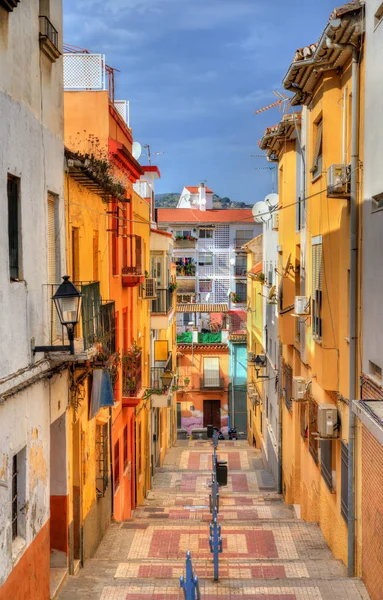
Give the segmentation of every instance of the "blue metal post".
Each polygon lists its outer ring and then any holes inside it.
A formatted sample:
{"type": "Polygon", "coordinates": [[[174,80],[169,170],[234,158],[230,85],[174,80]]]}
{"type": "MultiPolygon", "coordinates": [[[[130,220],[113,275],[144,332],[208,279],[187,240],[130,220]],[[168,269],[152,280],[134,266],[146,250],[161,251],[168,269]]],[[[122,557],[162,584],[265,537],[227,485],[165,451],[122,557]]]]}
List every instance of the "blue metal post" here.
{"type": "Polygon", "coordinates": [[[214,580],[218,582],[219,575],[218,558],[218,554],[222,552],[222,547],[221,526],[217,522],[217,514],[214,510],[213,516],[213,520],[210,526],[210,535],[209,540],[210,550],[214,555],[214,580]]]}
{"type": "Polygon", "coordinates": [[[192,566],[191,555],[190,551],[187,551],[186,556],[186,577],[182,576],[180,578],[180,586],[183,590],[185,600],[201,600],[200,592],[199,587],[198,576],[194,575],[192,566]]]}

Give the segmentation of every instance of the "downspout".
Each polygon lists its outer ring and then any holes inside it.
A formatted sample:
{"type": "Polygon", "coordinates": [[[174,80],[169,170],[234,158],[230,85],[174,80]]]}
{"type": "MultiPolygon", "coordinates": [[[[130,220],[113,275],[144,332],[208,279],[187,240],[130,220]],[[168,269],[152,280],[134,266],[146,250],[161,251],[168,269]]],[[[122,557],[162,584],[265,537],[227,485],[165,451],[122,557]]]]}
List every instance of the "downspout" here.
{"type": "Polygon", "coordinates": [[[353,45],[334,44],[328,38],[326,42],[329,48],[336,48],[343,49],[352,47],[352,97],[351,120],[351,165],[350,188],[350,279],[349,302],[349,419],[348,468],[348,577],[354,577],[355,531],[354,465],[355,417],[351,406],[357,395],[356,384],[356,319],[357,313],[356,309],[357,299],[357,253],[358,249],[357,230],[357,177],[359,146],[358,118],[359,112],[359,50],[353,45]]]}

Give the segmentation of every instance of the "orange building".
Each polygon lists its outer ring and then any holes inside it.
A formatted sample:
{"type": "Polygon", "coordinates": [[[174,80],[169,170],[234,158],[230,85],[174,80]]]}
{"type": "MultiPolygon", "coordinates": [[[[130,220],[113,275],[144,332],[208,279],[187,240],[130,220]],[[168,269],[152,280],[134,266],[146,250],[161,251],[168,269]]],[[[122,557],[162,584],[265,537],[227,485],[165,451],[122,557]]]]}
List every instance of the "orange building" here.
{"type": "MultiPolygon", "coordinates": [[[[150,469],[148,446],[150,441],[148,433],[142,443],[137,440],[135,428],[135,411],[141,411],[140,404],[144,394],[144,385],[148,383],[149,356],[149,309],[148,302],[140,298],[140,288],[149,264],[150,199],[143,198],[133,191],[133,185],[145,171],[132,155],[132,132],[127,121],[126,103],[114,99],[113,71],[105,67],[101,55],[79,54],[69,54],[64,55],[64,78],[66,87],[64,97],[65,141],[70,150],[91,161],[95,158],[95,176],[110,178],[109,193],[105,193],[106,210],[109,216],[109,295],[115,302],[115,315],[116,347],[121,357],[118,378],[115,388],[115,405],[112,416],[112,450],[114,519],[119,520],[130,518],[132,509],[136,505],[141,476],[136,477],[136,462],[144,466],[146,474],[150,469]],[[96,86],[90,89],[85,79],[91,56],[104,70],[104,79],[108,77],[109,89],[100,89],[96,86]],[[77,80],[84,83],[80,92],[71,89],[73,73],[77,68],[77,80]]],[[[75,238],[72,236],[72,252],[76,251],[75,238]]],[[[148,488],[147,475],[143,487],[148,488]]]]}

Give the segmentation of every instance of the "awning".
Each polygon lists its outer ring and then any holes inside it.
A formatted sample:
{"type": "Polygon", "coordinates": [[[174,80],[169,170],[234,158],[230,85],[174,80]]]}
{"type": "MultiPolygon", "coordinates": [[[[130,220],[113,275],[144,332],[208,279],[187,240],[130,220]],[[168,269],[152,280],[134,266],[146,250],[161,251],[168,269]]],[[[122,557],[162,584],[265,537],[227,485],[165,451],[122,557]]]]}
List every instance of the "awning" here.
{"type": "Polygon", "coordinates": [[[223,303],[221,304],[208,304],[186,303],[184,304],[177,304],[177,312],[183,312],[190,313],[194,312],[209,313],[224,313],[228,312],[228,305],[223,303]]]}
{"type": "Polygon", "coordinates": [[[94,369],[93,374],[92,396],[91,401],[91,413],[90,417],[93,418],[99,411],[103,407],[114,406],[113,390],[111,385],[110,374],[106,369],[94,369]]]}

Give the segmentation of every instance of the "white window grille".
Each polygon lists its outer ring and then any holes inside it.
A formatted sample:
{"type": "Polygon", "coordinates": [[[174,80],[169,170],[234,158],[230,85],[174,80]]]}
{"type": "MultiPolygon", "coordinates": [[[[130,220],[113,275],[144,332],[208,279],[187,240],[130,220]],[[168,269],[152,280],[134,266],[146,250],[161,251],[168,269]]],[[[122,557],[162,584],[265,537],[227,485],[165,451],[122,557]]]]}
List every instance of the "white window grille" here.
{"type": "Polygon", "coordinates": [[[230,280],[228,279],[221,279],[215,281],[215,302],[218,303],[228,303],[229,297],[230,284],[230,280]]]}
{"type": "Polygon", "coordinates": [[[216,252],[215,255],[215,275],[220,276],[226,276],[226,278],[229,274],[230,269],[229,264],[229,252],[216,252]]]}
{"type": "Polygon", "coordinates": [[[106,80],[105,55],[101,54],[80,54],[64,53],[63,57],[64,79],[64,89],[71,90],[106,90],[106,80]]]}
{"type": "Polygon", "coordinates": [[[229,240],[229,233],[230,229],[229,225],[220,225],[216,227],[215,234],[215,248],[219,249],[220,248],[229,248],[230,245],[229,240]]]}
{"type": "Polygon", "coordinates": [[[130,126],[130,106],[129,101],[125,100],[114,100],[114,105],[117,111],[127,125],[130,126]]]}

